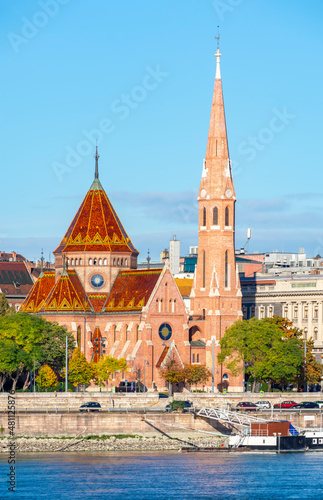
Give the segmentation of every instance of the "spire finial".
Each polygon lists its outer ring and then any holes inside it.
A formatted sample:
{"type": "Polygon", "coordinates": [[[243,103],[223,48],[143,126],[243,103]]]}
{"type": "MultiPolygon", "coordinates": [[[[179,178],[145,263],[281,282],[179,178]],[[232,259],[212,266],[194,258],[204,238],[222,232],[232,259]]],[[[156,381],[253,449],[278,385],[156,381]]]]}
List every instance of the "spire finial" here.
{"type": "Polygon", "coordinates": [[[220,58],[221,56],[219,46],[220,35],[219,32],[219,25],[218,28],[218,36],[214,37],[217,41],[217,51],[215,55],[216,59],[217,59],[216,64],[216,74],[215,78],[217,79],[221,79],[220,64],[220,58]]]}
{"type": "Polygon", "coordinates": [[[41,251],[41,271],[39,277],[43,277],[44,273],[43,272],[43,261],[44,263],[43,248],[41,251]]]}
{"type": "Polygon", "coordinates": [[[96,143],[96,147],[95,162],[95,179],[98,179],[99,178],[98,169],[98,160],[100,156],[99,157],[98,151],[98,147],[96,143]]]}
{"type": "Polygon", "coordinates": [[[150,269],[150,262],[151,258],[150,257],[150,252],[148,248],[147,262],[148,264],[147,268],[150,269]]]}

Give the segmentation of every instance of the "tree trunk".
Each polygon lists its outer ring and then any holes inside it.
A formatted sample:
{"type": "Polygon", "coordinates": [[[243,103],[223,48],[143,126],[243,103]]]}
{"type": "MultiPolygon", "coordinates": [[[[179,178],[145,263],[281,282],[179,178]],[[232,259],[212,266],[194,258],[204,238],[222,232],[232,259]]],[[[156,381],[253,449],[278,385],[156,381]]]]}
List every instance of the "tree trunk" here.
{"type": "Polygon", "coordinates": [[[268,385],[267,391],[270,392],[271,392],[271,388],[272,382],[270,381],[269,380],[268,385]]]}
{"type": "Polygon", "coordinates": [[[252,393],[256,392],[255,391],[256,384],[256,380],[254,380],[252,386],[252,393]]]}
{"type": "Polygon", "coordinates": [[[12,387],[11,390],[15,391],[17,382],[19,378],[20,374],[20,370],[17,370],[16,375],[16,377],[11,377],[10,375],[10,377],[13,381],[12,387]]]}
{"type": "Polygon", "coordinates": [[[29,372],[28,370],[27,375],[23,388],[23,392],[24,391],[27,389],[28,381],[29,383],[30,374],[30,370],[29,372]]]}

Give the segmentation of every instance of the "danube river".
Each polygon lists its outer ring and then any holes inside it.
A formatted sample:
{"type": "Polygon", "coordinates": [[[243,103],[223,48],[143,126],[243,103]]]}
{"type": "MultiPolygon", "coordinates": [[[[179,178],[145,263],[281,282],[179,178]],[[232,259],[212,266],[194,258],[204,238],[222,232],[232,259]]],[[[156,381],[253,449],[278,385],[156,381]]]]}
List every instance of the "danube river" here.
{"type": "Polygon", "coordinates": [[[39,499],[46,498],[55,499],[102,499],[119,500],[218,499],[254,499],[258,500],[303,499],[323,499],[323,452],[278,455],[274,454],[183,453],[129,453],[125,454],[107,453],[77,453],[18,455],[16,474],[16,494],[7,490],[8,464],[3,454],[0,463],[1,473],[0,498],[39,499]]]}

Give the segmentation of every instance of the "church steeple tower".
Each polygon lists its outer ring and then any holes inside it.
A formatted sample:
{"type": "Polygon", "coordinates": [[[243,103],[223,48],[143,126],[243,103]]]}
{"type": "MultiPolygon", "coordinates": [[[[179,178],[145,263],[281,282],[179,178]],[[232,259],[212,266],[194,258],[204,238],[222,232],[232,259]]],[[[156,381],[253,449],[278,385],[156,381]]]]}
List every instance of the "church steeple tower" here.
{"type": "Polygon", "coordinates": [[[218,46],[216,54],[216,71],[207,145],[198,197],[199,211],[199,235],[198,258],[191,295],[191,307],[192,327],[195,318],[202,322],[196,325],[201,331],[203,321],[203,335],[207,342],[214,337],[219,341],[228,326],[241,317],[241,295],[239,279],[236,273],[234,235],[235,229],[235,203],[236,199],[232,175],[227,136],[221,76],[220,65],[220,51],[218,46]]]}

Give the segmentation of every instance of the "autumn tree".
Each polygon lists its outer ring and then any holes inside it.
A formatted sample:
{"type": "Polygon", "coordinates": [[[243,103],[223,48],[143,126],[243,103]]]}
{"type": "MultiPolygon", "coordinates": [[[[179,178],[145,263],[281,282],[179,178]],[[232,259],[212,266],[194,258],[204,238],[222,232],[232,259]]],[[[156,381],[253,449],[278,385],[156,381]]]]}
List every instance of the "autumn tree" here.
{"type": "Polygon", "coordinates": [[[185,383],[185,378],[184,371],[183,367],[179,365],[177,361],[173,359],[170,359],[165,365],[165,367],[160,369],[160,373],[163,379],[167,382],[171,384],[171,388],[175,384],[185,383]]]}
{"type": "Polygon", "coordinates": [[[204,365],[196,364],[185,364],[185,366],[183,370],[183,375],[184,379],[190,386],[194,384],[197,390],[197,385],[201,383],[207,382],[208,380],[212,375],[212,374],[208,368],[204,365]]]}
{"type": "Polygon", "coordinates": [[[242,372],[244,368],[247,375],[251,376],[254,382],[252,391],[254,391],[256,381],[263,381],[275,382],[283,384],[294,381],[302,364],[302,346],[298,337],[288,337],[279,327],[276,323],[265,320],[258,320],[252,317],[250,320],[238,321],[228,328],[220,341],[221,351],[217,358],[219,363],[225,363],[234,376],[242,372]]]}
{"type": "MultiPolygon", "coordinates": [[[[75,349],[71,358],[68,363],[68,379],[76,388],[79,384],[88,385],[95,376],[95,371],[93,365],[87,361],[85,356],[78,348],[75,349]]],[[[65,367],[63,372],[65,375],[65,367]]]]}
{"type": "Polygon", "coordinates": [[[45,389],[47,390],[49,388],[57,385],[58,381],[57,377],[54,371],[46,364],[44,364],[40,369],[37,376],[35,380],[41,389],[45,389]]]}
{"type": "Polygon", "coordinates": [[[125,358],[118,359],[107,355],[102,358],[96,363],[94,364],[95,376],[95,382],[98,384],[102,382],[108,387],[108,381],[114,372],[123,371],[128,371],[128,367],[125,358]]]}

